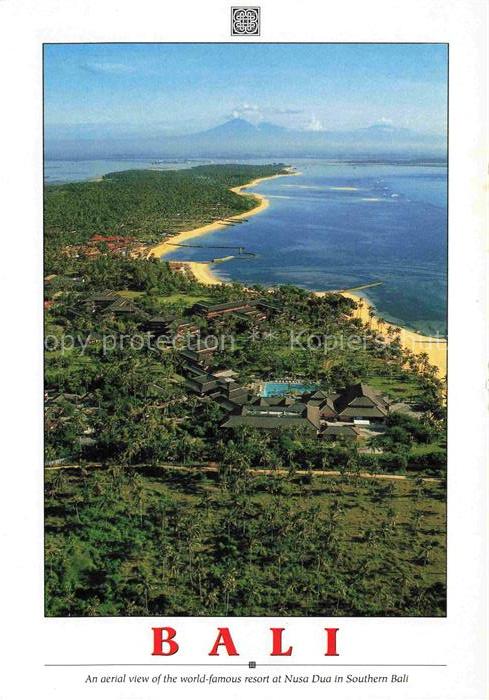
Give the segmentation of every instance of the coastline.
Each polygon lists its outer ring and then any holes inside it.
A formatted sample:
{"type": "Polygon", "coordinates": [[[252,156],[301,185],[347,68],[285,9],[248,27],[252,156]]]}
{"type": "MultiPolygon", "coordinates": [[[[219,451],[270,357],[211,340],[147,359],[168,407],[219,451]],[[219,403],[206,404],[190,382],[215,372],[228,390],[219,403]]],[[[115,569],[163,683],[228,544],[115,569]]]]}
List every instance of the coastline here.
{"type": "MultiPolygon", "coordinates": [[[[245,184],[230,189],[230,191],[245,197],[250,197],[258,201],[257,206],[247,211],[226,218],[226,221],[220,220],[189,230],[180,232],[156,245],[150,248],[148,257],[156,257],[161,258],[171,252],[175,243],[181,243],[190,239],[202,236],[214,231],[226,228],[229,221],[238,221],[255,215],[265,210],[269,205],[269,201],[264,195],[257,193],[243,192],[242,190],[253,186],[263,181],[287,176],[298,175],[298,172],[290,170],[289,172],[274,175],[267,177],[257,178],[245,184]]],[[[208,279],[213,278],[212,284],[222,284],[223,280],[213,273],[210,267],[210,263],[199,263],[189,262],[188,264],[198,280],[201,281],[199,275],[208,279]],[[206,271],[203,266],[206,266],[206,271]]],[[[210,282],[202,282],[206,285],[210,282]]]]}
{"type": "MultiPolygon", "coordinates": [[[[447,369],[447,340],[423,335],[407,328],[383,321],[376,315],[370,316],[369,310],[371,306],[366,298],[350,292],[341,292],[342,295],[356,302],[359,307],[353,311],[353,317],[357,318],[384,337],[388,328],[399,328],[401,345],[406,349],[416,354],[426,353],[431,364],[438,368],[440,380],[446,381],[447,369]]],[[[163,257],[169,253],[173,247],[170,243],[178,243],[201,236],[216,230],[226,228],[227,224],[220,220],[190,230],[181,232],[149,249],[148,257],[163,257]]],[[[258,201],[257,206],[250,210],[227,218],[227,220],[241,220],[257,214],[265,210],[269,205],[269,200],[262,194],[241,191],[263,181],[291,175],[300,175],[295,170],[286,173],[255,179],[246,184],[230,189],[241,196],[251,197],[258,201]]],[[[209,286],[227,284],[213,271],[211,263],[206,262],[180,261],[199,283],[209,286]]],[[[318,296],[323,296],[330,292],[311,292],[318,296]]]]}
{"type": "MultiPolygon", "coordinates": [[[[353,318],[357,318],[384,337],[388,328],[395,328],[400,330],[399,335],[401,346],[415,354],[427,353],[430,364],[438,368],[438,378],[446,382],[447,368],[447,340],[443,338],[438,338],[423,335],[402,326],[397,326],[386,321],[381,321],[377,315],[370,316],[369,308],[371,307],[366,298],[349,292],[341,292],[342,295],[356,302],[359,307],[352,312],[353,318]]],[[[225,284],[226,282],[215,275],[208,263],[189,262],[185,264],[198,282],[205,285],[225,284]]],[[[319,292],[311,292],[320,297],[328,294],[331,292],[319,292]]]]}
{"type": "MultiPolygon", "coordinates": [[[[438,368],[439,373],[438,378],[445,381],[447,374],[447,340],[443,338],[439,338],[426,336],[401,326],[396,325],[385,321],[380,321],[377,315],[370,316],[369,310],[372,306],[366,298],[350,292],[341,292],[342,295],[354,301],[358,304],[358,308],[353,311],[353,317],[359,319],[364,323],[368,324],[373,330],[384,336],[387,328],[400,328],[400,344],[406,349],[416,354],[427,353],[430,363],[438,368]]],[[[316,292],[316,295],[321,296],[325,294],[324,292],[316,292]]]]}
{"type": "Polygon", "coordinates": [[[221,285],[227,283],[223,279],[217,276],[213,270],[210,263],[202,262],[194,262],[192,261],[183,263],[193,276],[198,283],[209,286],[214,285],[221,285]]]}

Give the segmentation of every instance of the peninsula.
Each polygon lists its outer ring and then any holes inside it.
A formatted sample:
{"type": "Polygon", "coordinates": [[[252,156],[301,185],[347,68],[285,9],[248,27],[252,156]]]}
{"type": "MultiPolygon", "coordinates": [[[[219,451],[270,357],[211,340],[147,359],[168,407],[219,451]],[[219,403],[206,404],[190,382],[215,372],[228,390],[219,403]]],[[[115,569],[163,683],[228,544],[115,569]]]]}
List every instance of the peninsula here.
{"type": "MultiPolygon", "coordinates": [[[[193,229],[180,232],[176,235],[164,240],[160,243],[150,249],[149,255],[153,257],[161,258],[173,251],[172,245],[180,244],[187,240],[202,236],[217,230],[223,229],[229,226],[230,222],[239,222],[251,216],[258,214],[268,208],[270,202],[263,194],[246,192],[244,190],[254,186],[263,181],[286,176],[299,174],[296,170],[290,167],[285,167],[282,172],[267,176],[256,178],[242,185],[230,188],[230,191],[246,198],[253,204],[252,208],[224,219],[220,219],[193,229]]],[[[213,283],[219,284],[223,281],[208,270],[205,274],[205,278],[201,280],[206,284],[209,279],[214,279],[213,283]]],[[[202,267],[195,269],[198,277],[198,269],[202,270],[202,267]]]]}

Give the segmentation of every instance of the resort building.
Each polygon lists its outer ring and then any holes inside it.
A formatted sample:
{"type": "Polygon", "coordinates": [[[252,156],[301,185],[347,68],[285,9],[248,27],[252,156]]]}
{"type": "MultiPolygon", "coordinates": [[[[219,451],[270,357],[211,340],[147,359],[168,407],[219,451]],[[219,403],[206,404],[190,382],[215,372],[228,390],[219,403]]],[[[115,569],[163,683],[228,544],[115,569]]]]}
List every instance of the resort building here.
{"type": "Polygon", "coordinates": [[[226,378],[218,378],[217,395],[212,397],[224,408],[229,411],[237,410],[236,407],[246,404],[250,399],[250,395],[247,389],[243,387],[234,380],[226,378]]]}
{"type": "Polygon", "coordinates": [[[275,396],[267,397],[259,396],[255,397],[251,403],[258,406],[288,406],[292,405],[297,401],[293,398],[288,396],[275,396]]]}
{"type": "Polygon", "coordinates": [[[117,253],[125,255],[128,251],[132,249],[137,242],[135,238],[117,235],[106,235],[94,234],[90,239],[89,243],[94,244],[101,247],[101,248],[106,247],[107,251],[111,253],[117,253]]]}
{"type": "Polygon", "coordinates": [[[116,300],[102,311],[103,314],[113,314],[116,316],[124,317],[137,316],[142,316],[147,315],[143,312],[130,300],[119,296],[116,300]]]}
{"type": "Polygon", "coordinates": [[[105,315],[113,314],[115,316],[128,318],[129,317],[135,317],[140,320],[148,315],[134,304],[131,300],[121,296],[116,292],[108,290],[103,292],[94,294],[88,298],[85,304],[85,308],[89,313],[105,315]]]}
{"type": "Polygon", "coordinates": [[[187,377],[185,381],[186,387],[199,395],[203,396],[212,392],[218,388],[218,379],[209,374],[205,373],[203,374],[187,377]]]}
{"type": "Polygon", "coordinates": [[[237,300],[237,301],[211,305],[203,302],[199,302],[192,307],[191,312],[193,314],[204,316],[207,320],[221,316],[225,316],[232,313],[241,312],[247,309],[252,309],[249,300],[237,300]]]}
{"type": "Polygon", "coordinates": [[[388,413],[388,407],[381,397],[371,388],[363,384],[351,385],[338,393],[328,394],[320,390],[295,398],[290,396],[252,397],[245,405],[230,407],[232,414],[224,423],[222,427],[233,427],[239,425],[248,425],[259,428],[270,429],[293,427],[301,422],[308,421],[317,426],[321,438],[332,440],[344,437],[354,439],[358,438],[361,434],[359,427],[367,427],[371,423],[382,424],[388,413]],[[302,421],[287,420],[300,417],[302,421]],[[269,420],[276,417],[275,421],[269,420]]]}
{"type": "Polygon", "coordinates": [[[212,372],[213,376],[217,378],[233,378],[233,379],[238,376],[238,373],[233,370],[224,368],[222,369],[218,369],[212,372]]]}
{"type": "Polygon", "coordinates": [[[357,439],[361,434],[359,429],[353,425],[331,424],[333,425],[328,425],[320,432],[320,437],[327,440],[334,441],[344,438],[351,439],[357,439]]]}
{"type": "Polygon", "coordinates": [[[106,291],[94,294],[88,298],[87,302],[87,308],[94,313],[101,311],[109,307],[113,303],[121,297],[115,292],[110,290],[106,290],[106,291]]]}
{"type": "MultiPolygon", "coordinates": [[[[287,395],[258,396],[236,381],[237,373],[227,368],[212,368],[211,363],[215,347],[208,347],[204,339],[199,339],[193,347],[180,351],[187,388],[200,396],[212,399],[230,413],[221,425],[226,429],[245,425],[264,430],[278,430],[303,426],[323,439],[334,440],[341,438],[357,439],[361,434],[359,428],[384,423],[388,413],[388,405],[373,388],[361,383],[351,385],[335,393],[329,393],[317,388],[297,396],[287,395]]],[[[294,387],[299,385],[289,384],[294,387]]]]}
{"type": "Polygon", "coordinates": [[[260,429],[273,431],[294,428],[301,428],[305,429],[313,434],[317,435],[321,426],[318,408],[297,402],[289,406],[270,406],[244,405],[226,419],[222,425],[223,428],[235,428],[241,426],[247,426],[260,429]]]}
{"type": "Polygon", "coordinates": [[[172,338],[177,339],[189,335],[194,335],[199,332],[199,328],[195,323],[178,320],[174,317],[169,317],[153,316],[145,324],[144,330],[148,332],[154,337],[166,336],[171,339],[172,338]]]}
{"type": "Polygon", "coordinates": [[[367,425],[371,423],[383,423],[388,413],[388,405],[374,389],[362,383],[358,383],[347,387],[335,393],[328,394],[321,390],[303,396],[302,400],[308,404],[318,406],[322,420],[327,421],[350,423],[361,425],[367,425]]]}
{"type": "Polygon", "coordinates": [[[215,401],[229,412],[239,410],[240,406],[249,402],[251,397],[249,391],[243,387],[231,377],[220,376],[220,372],[213,374],[209,372],[199,374],[192,374],[186,378],[185,383],[189,389],[201,396],[207,396],[215,401]]]}
{"type": "Polygon", "coordinates": [[[271,313],[275,312],[279,309],[263,300],[250,300],[248,299],[211,305],[203,302],[199,302],[192,307],[191,313],[205,317],[208,320],[216,319],[228,316],[232,314],[237,314],[243,319],[248,319],[259,322],[267,319],[271,313]]]}
{"type": "Polygon", "coordinates": [[[358,425],[367,425],[371,423],[384,423],[388,413],[388,407],[386,403],[374,389],[362,383],[359,383],[348,387],[335,396],[333,400],[333,405],[337,416],[337,420],[345,422],[352,422],[358,425]]]}
{"type": "Polygon", "coordinates": [[[306,401],[308,405],[317,406],[322,420],[334,420],[338,417],[334,405],[334,401],[340,394],[328,394],[322,390],[318,390],[301,398],[306,401]]]}
{"type": "Polygon", "coordinates": [[[64,253],[71,257],[79,257],[82,255],[88,257],[96,257],[108,254],[126,256],[140,248],[141,243],[132,237],[112,235],[105,236],[98,234],[94,234],[86,244],[65,246],[64,253]]]}
{"type": "Polygon", "coordinates": [[[201,371],[203,367],[209,366],[212,357],[217,349],[215,346],[209,346],[202,340],[198,339],[196,342],[180,351],[180,356],[184,361],[184,367],[191,370],[197,368],[201,371]]]}

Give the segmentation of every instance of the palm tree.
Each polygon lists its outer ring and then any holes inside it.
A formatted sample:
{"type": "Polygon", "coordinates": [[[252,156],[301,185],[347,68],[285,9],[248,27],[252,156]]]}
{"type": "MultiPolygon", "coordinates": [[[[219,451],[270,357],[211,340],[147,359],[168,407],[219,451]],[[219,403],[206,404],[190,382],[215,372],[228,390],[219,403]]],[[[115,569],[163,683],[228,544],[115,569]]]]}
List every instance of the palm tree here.
{"type": "Polygon", "coordinates": [[[375,310],[373,306],[370,305],[367,307],[368,309],[369,322],[369,326],[371,329],[372,321],[372,320],[375,316],[375,310]]]}

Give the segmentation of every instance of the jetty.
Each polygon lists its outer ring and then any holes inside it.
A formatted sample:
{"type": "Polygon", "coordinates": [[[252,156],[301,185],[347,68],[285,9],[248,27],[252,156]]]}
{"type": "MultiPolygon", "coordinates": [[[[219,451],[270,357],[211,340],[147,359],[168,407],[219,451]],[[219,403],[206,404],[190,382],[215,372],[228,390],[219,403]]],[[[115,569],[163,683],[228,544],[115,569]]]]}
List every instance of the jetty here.
{"type": "Polygon", "coordinates": [[[213,258],[211,261],[211,263],[222,263],[236,258],[236,256],[232,255],[228,255],[226,256],[213,258]]]}
{"type": "Polygon", "coordinates": [[[238,251],[237,255],[230,255],[214,259],[210,262],[221,262],[238,257],[243,258],[250,258],[257,257],[257,254],[246,250],[245,246],[225,246],[205,245],[199,244],[191,245],[193,244],[174,243],[168,242],[167,244],[171,246],[178,247],[193,248],[206,249],[227,250],[238,251]]]}
{"type": "Polygon", "coordinates": [[[178,247],[195,248],[207,248],[220,249],[239,250],[240,254],[245,252],[245,246],[231,245],[224,246],[220,245],[214,245],[192,244],[176,243],[172,243],[168,241],[167,245],[178,247]]]}
{"type": "Polygon", "coordinates": [[[384,281],[378,281],[369,283],[357,286],[338,290],[334,290],[334,293],[352,293],[384,284],[384,281]]]}

